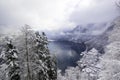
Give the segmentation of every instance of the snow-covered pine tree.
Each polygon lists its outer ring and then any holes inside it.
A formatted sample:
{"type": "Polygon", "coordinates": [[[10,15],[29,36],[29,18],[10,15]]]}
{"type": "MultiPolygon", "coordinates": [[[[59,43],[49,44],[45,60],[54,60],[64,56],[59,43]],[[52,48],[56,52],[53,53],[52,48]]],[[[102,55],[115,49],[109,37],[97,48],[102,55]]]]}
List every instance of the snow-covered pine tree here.
{"type": "Polygon", "coordinates": [[[41,36],[38,31],[37,33],[36,31],[36,41],[35,39],[36,43],[36,48],[35,49],[37,54],[36,55],[38,56],[38,60],[37,63],[38,61],[38,66],[42,68],[39,68],[38,73],[38,80],[56,80],[57,76],[57,71],[56,73],[57,70],[56,61],[52,56],[51,58],[49,50],[47,46],[48,42],[47,38],[44,32],[43,32],[41,36]]]}
{"type": "Polygon", "coordinates": [[[21,80],[20,77],[20,69],[19,65],[18,56],[17,57],[18,52],[16,48],[15,47],[14,45],[13,47],[12,41],[8,41],[5,48],[2,52],[1,56],[0,57],[2,57],[4,59],[4,63],[2,65],[3,68],[2,69],[6,70],[2,72],[4,73],[3,74],[6,74],[4,75],[3,76],[1,80],[21,80]]]}
{"type": "Polygon", "coordinates": [[[97,80],[98,77],[99,67],[97,67],[98,61],[99,61],[100,53],[98,53],[98,51],[94,48],[92,49],[88,52],[86,52],[86,51],[82,53],[83,55],[82,59],[79,59],[81,60],[77,62],[79,67],[80,67],[80,68],[83,74],[84,73],[83,77],[84,76],[87,76],[87,79],[90,80],[97,80]]]}
{"type": "Polygon", "coordinates": [[[46,59],[48,59],[47,63],[48,71],[47,72],[49,76],[49,80],[56,80],[57,78],[57,68],[56,57],[54,56],[49,55],[51,56],[46,59]]]}
{"type": "Polygon", "coordinates": [[[50,56],[50,52],[48,48],[48,42],[47,37],[44,32],[42,32],[42,36],[44,45],[45,53],[49,53],[48,54],[46,58],[46,61],[48,69],[47,74],[48,72],[49,78],[49,80],[56,80],[57,78],[57,68],[56,57],[51,55],[50,56]]]}
{"type": "Polygon", "coordinates": [[[1,39],[0,42],[1,40],[0,45],[0,50],[1,48],[0,53],[0,80],[6,80],[6,73],[5,68],[6,70],[7,66],[5,62],[6,58],[5,57],[5,53],[6,49],[5,45],[6,43],[3,42],[2,37],[1,39]],[[2,44],[4,43],[4,45],[2,44]]]}
{"type": "Polygon", "coordinates": [[[47,48],[48,43],[47,38],[45,34],[46,33],[39,34],[39,32],[35,32],[29,25],[25,25],[21,30],[21,33],[20,34],[15,41],[16,41],[16,44],[21,54],[20,55],[21,65],[22,71],[22,75],[21,75],[22,80],[56,80],[54,79],[58,76],[56,76],[57,72],[56,74],[56,62],[55,58],[51,57],[48,47],[47,48]]]}
{"type": "Polygon", "coordinates": [[[64,80],[85,80],[81,78],[81,74],[82,74],[79,67],[77,66],[75,67],[69,67],[69,68],[65,70],[65,77],[66,79],[64,80]]]}
{"type": "Polygon", "coordinates": [[[49,77],[47,73],[48,68],[45,60],[46,60],[47,54],[49,54],[45,52],[45,47],[44,46],[45,42],[44,44],[42,37],[39,33],[39,32],[34,33],[36,34],[35,41],[35,50],[36,58],[35,62],[37,65],[36,64],[36,69],[37,73],[36,71],[37,77],[37,79],[40,80],[49,80],[49,77]]]}
{"type": "Polygon", "coordinates": [[[60,69],[58,69],[57,72],[57,80],[65,80],[65,76],[63,76],[60,69]]]}
{"type": "MultiPolygon", "coordinates": [[[[22,69],[21,74],[21,80],[33,80],[33,75],[34,74],[33,71],[34,73],[33,69],[35,64],[31,61],[34,61],[34,55],[35,57],[34,48],[34,43],[35,45],[34,41],[35,37],[34,32],[30,26],[29,25],[25,25],[20,29],[19,36],[18,34],[16,38],[15,36],[14,43],[17,48],[18,48],[20,54],[21,53],[20,55],[19,53],[20,63],[20,68],[22,69]]],[[[36,80],[35,78],[34,80],[36,80]]]]}

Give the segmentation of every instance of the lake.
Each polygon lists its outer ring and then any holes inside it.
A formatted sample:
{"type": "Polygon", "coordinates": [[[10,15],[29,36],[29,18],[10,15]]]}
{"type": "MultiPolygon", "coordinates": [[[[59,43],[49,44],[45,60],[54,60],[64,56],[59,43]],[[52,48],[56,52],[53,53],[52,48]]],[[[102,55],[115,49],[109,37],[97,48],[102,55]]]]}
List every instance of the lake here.
{"type": "Polygon", "coordinates": [[[50,41],[48,48],[49,46],[50,52],[50,53],[56,55],[57,59],[57,62],[58,68],[64,71],[68,66],[76,66],[77,64],[76,63],[80,58],[80,53],[84,51],[85,49],[85,45],[82,43],[76,43],[68,41],[52,41],[51,43],[50,41]]]}

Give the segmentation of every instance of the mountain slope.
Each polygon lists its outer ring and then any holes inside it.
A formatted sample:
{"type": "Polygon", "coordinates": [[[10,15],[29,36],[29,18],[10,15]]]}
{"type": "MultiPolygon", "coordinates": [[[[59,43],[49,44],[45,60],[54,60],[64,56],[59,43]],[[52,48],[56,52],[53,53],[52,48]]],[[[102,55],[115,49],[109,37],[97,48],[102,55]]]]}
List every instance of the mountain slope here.
{"type": "Polygon", "coordinates": [[[84,42],[88,48],[88,50],[89,50],[94,47],[95,48],[101,53],[104,53],[104,47],[108,42],[108,34],[112,29],[114,25],[113,23],[101,23],[97,24],[97,23],[95,24],[91,23],[93,24],[80,25],[76,26],[73,30],[65,32],[64,31],[64,35],[58,37],[57,40],[60,41],[69,41],[77,43],[81,43],[84,42]]]}

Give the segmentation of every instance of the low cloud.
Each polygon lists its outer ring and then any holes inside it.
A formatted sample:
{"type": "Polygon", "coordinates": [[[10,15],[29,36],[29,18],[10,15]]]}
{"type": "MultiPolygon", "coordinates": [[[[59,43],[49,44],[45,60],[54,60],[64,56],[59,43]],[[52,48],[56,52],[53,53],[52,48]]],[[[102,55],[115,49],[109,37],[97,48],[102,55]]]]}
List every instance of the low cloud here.
{"type": "Polygon", "coordinates": [[[52,1],[46,0],[0,0],[0,28],[4,26],[11,27],[8,29],[14,29],[19,26],[21,27],[22,26],[25,24],[29,24],[30,25],[35,29],[40,30],[50,30],[67,29],[65,28],[69,29],[74,27],[79,24],[84,24],[94,22],[101,22],[110,21],[114,19],[118,14],[115,3],[115,0],[50,0],[52,1]]]}

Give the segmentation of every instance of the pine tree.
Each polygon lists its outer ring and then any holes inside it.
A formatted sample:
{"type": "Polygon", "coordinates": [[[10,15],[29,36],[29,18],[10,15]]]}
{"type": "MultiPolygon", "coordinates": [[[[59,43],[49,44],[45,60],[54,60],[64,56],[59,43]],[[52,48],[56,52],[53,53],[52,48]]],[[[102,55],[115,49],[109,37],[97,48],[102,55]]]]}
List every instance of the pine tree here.
{"type": "Polygon", "coordinates": [[[39,32],[35,32],[29,25],[25,25],[22,29],[20,34],[16,40],[16,44],[21,54],[20,53],[21,58],[20,56],[21,63],[22,73],[21,77],[22,75],[22,80],[55,80],[55,78],[57,77],[56,68],[57,70],[56,62],[55,58],[51,56],[49,50],[47,46],[48,45],[48,41],[46,36],[44,32],[41,35],[39,32]]]}
{"type": "Polygon", "coordinates": [[[25,25],[25,26],[21,28],[20,36],[19,34],[18,37],[16,40],[16,44],[21,54],[20,55],[20,61],[21,59],[20,63],[21,61],[20,65],[21,63],[22,73],[21,71],[22,75],[21,76],[22,80],[33,80],[33,76],[34,72],[33,74],[34,70],[33,69],[35,64],[33,62],[35,58],[34,59],[35,52],[34,54],[34,49],[33,44],[34,46],[34,41],[35,35],[34,37],[34,32],[30,26],[29,25],[25,25]]]}
{"type": "Polygon", "coordinates": [[[47,74],[48,72],[49,78],[49,80],[56,80],[57,78],[57,67],[56,58],[53,56],[52,56],[48,57],[48,59],[47,63],[48,65],[47,64],[48,69],[47,74]]]}
{"type": "Polygon", "coordinates": [[[44,32],[43,32],[41,36],[38,31],[37,33],[36,31],[36,41],[35,39],[36,44],[36,48],[34,49],[36,49],[36,53],[38,57],[38,63],[39,65],[38,66],[42,68],[39,68],[38,77],[39,80],[56,80],[57,76],[57,74],[56,70],[57,72],[56,67],[56,61],[52,56],[51,58],[50,53],[48,47],[47,48],[48,43],[47,38],[44,32]]]}
{"type": "Polygon", "coordinates": [[[11,41],[8,41],[8,42],[4,51],[2,52],[1,56],[4,60],[6,62],[1,65],[4,67],[5,73],[3,73],[7,75],[3,77],[3,80],[5,79],[6,80],[21,80],[20,77],[20,69],[18,61],[19,63],[18,59],[18,55],[17,57],[18,52],[16,48],[15,49],[15,45],[14,47],[11,41]]]}
{"type": "MultiPolygon", "coordinates": [[[[81,58],[80,61],[76,62],[78,63],[78,65],[83,73],[85,73],[86,77],[87,75],[88,80],[96,80],[98,77],[98,73],[100,69],[97,65],[98,65],[100,54],[101,53],[97,53],[99,52],[94,48],[92,49],[88,52],[87,53],[85,52],[81,53],[83,54],[82,60],[81,58]]],[[[84,75],[83,74],[83,76],[84,76],[84,75]]]]}
{"type": "Polygon", "coordinates": [[[57,72],[57,80],[65,80],[65,76],[62,75],[61,70],[58,69],[57,72]]]}

